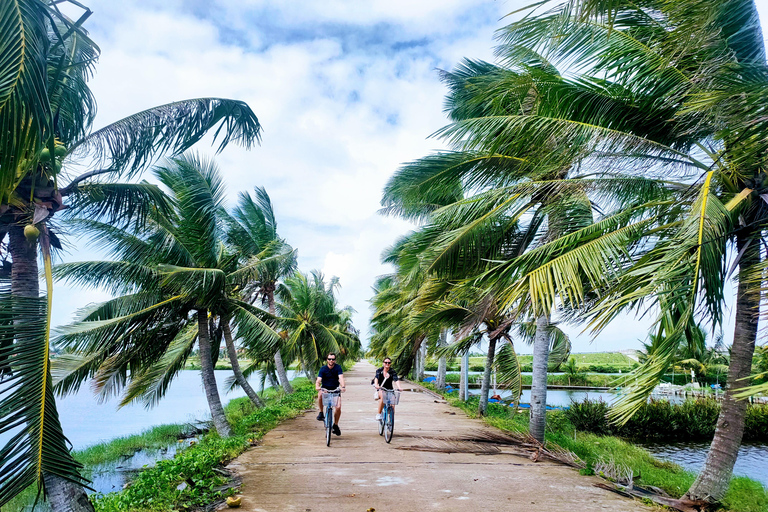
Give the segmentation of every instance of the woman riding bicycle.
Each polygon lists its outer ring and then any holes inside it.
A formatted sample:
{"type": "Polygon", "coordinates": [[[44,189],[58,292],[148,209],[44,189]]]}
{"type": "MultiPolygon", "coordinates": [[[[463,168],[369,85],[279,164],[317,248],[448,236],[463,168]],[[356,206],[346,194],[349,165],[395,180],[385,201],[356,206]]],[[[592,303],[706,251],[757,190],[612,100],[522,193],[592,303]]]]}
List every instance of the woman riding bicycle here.
{"type": "Polygon", "coordinates": [[[388,390],[392,391],[395,385],[399,391],[403,391],[396,372],[391,367],[391,358],[385,357],[382,367],[377,369],[373,382],[374,387],[378,390],[379,395],[378,404],[378,411],[375,419],[380,421],[382,412],[384,405],[384,390],[388,390]]]}

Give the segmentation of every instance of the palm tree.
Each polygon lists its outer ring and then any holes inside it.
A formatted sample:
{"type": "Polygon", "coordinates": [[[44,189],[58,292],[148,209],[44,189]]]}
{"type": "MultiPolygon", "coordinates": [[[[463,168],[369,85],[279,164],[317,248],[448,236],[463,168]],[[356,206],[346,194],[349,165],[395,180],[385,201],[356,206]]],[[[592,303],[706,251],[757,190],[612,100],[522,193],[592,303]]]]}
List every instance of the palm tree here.
{"type": "MultiPolygon", "coordinates": [[[[230,217],[227,217],[227,242],[238,251],[243,258],[259,260],[259,278],[248,285],[245,291],[254,301],[261,299],[262,305],[266,304],[269,313],[275,316],[275,293],[279,280],[294,273],[297,268],[296,252],[282,239],[277,236],[277,225],[271,201],[264,187],[257,187],[254,192],[255,200],[248,193],[240,193],[238,205],[230,217]]],[[[285,393],[292,393],[293,389],[289,381],[280,350],[276,350],[273,357],[276,373],[285,393]]]]}
{"type": "MultiPolygon", "coordinates": [[[[622,236],[616,229],[631,220],[632,210],[594,223],[595,208],[589,197],[600,198],[606,207],[652,189],[645,180],[621,178],[602,183],[579,175],[577,166],[566,165],[574,158],[540,158],[539,152],[553,147],[553,140],[531,145],[517,154],[507,154],[505,148],[461,148],[468,137],[476,135],[470,125],[480,119],[493,119],[510,111],[521,117],[546,107],[549,92],[532,87],[535,81],[525,73],[476,62],[468,62],[455,72],[443,74],[451,89],[448,100],[451,115],[456,121],[444,131],[448,135],[462,127],[468,126],[456,143],[462,150],[435,154],[403,166],[387,184],[382,202],[386,211],[410,218],[429,218],[430,228],[438,233],[425,259],[425,269],[443,279],[466,279],[479,286],[493,289],[503,315],[525,321],[525,316],[532,316],[538,328],[534,343],[534,372],[531,397],[531,434],[543,443],[546,414],[546,381],[551,341],[550,316],[556,304],[554,299],[540,300],[536,292],[550,287],[554,271],[543,267],[551,258],[550,252],[542,259],[542,247],[566,234],[594,239],[598,235],[622,236]],[[452,203],[437,207],[445,197],[460,198],[452,203]],[[455,191],[463,189],[476,192],[465,198],[455,191]],[[517,89],[498,91],[500,83],[517,89]],[[483,102],[490,94],[499,94],[500,98],[483,102]],[[507,262],[499,268],[498,261],[507,262]]],[[[568,275],[579,286],[583,284],[583,271],[568,275]]],[[[572,307],[567,296],[561,302],[566,309],[572,307]]],[[[554,256],[563,256],[562,248],[554,256]]]]}
{"type": "Polygon", "coordinates": [[[339,308],[335,294],[339,285],[338,278],[332,278],[327,285],[321,272],[314,271],[308,276],[299,272],[286,279],[277,291],[276,311],[278,315],[275,320],[278,327],[286,333],[286,345],[296,356],[310,381],[316,375],[326,355],[330,352],[336,353],[340,364],[347,360],[355,360],[360,354],[361,346],[358,334],[351,322],[351,308],[339,308]]]}
{"type": "MultiPolygon", "coordinates": [[[[10,292],[14,297],[37,298],[39,294],[37,248],[39,244],[46,264],[49,304],[53,297],[50,275],[50,251],[61,246],[55,230],[51,228],[51,217],[62,208],[67,197],[73,210],[96,216],[102,215],[115,222],[140,221],[160,196],[156,187],[144,183],[120,185],[108,182],[119,176],[126,177],[141,171],[156,155],[184,151],[218,125],[216,135],[221,135],[219,150],[232,141],[248,146],[259,139],[260,126],[253,112],[242,102],[212,98],[183,101],[143,111],[92,133],[90,129],[97,107],[87,84],[100,51],[81,26],[92,12],[78,2],[71,2],[72,12],[83,12],[75,21],[64,15],[58,4],[42,0],[17,0],[4,3],[0,13],[3,26],[0,98],[0,124],[5,132],[0,143],[0,242],[8,235],[12,263],[10,292]],[[79,175],[70,175],[67,163],[76,159],[93,160],[95,168],[79,175]]],[[[60,459],[61,465],[43,461],[57,451],[32,449],[24,453],[25,471],[17,464],[0,467],[0,505],[14,496],[20,489],[35,481],[42,483],[45,475],[45,489],[53,510],[92,510],[81,486],[74,485],[69,458],[60,459]]],[[[55,410],[52,396],[22,392],[23,385],[8,393],[0,406],[28,414],[35,408],[38,416],[55,410]]],[[[36,380],[42,389],[49,387],[47,334],[38,340],[44,351],[30,343],[26,345],[30,356],[41,359],[40,372],[18,372],[19,377],[29,382],[36,380]]],[[[55,417],[28,430],[29,436],[46,442],[54,437],[63,438],[55,417]]],[[[0,367],[13,370],[11,351],[23,347],[9,338],[0,343],[0,367]]],[[[2,425],[0,433],[6,432],[9,424],[2,425]]]]}
{"type": "Polygon", "coordinates": [[[54,269],[55,276],[91,286],[106,285],[122,295],[86,310],[75,324],[62,328],[57,343],[70,354],[58,358],[59,388],[66,392],[76,388],[85,378],[94,377],[96,389],[103,394],[114,393],[127,385],[121,406],[139,397],[149,406],[158,402],[174,377],[183,367],[197,340],[201,362],[203,383],[215,427],[221,436],[230,436],[230,430],[220,400],[214,373],[213,351],[218,352],[215,332],[220,328],[230,352],[234,352],[229,323],[233,321],[240,336],[253,347],[258,341],[270,354],[279,341],[277,334],[264,323],[258,310],[240,298],[239,291],[258,276],[257,264],[239,265],[237,255],[226,251],[220,226],[224,189],[216,166],[193,155],[184,154],[155,171],[156,177],[168,189],[173,207],[171,212],[153,214],[144,228],[119,229],[105,223],[84,220],[77,224],[109,249],[120,260],[61,264],[54,269]]]}
{"type": "MultiPolygon", "coordinates": [[[[750,0],[614,2],[570,1],[541,12],[532,12],[500,31],[498,53],[505,65],[519,69],[542,102],[528,111],[497,110],[497,116],[469,115],[445,129],[444,135],[477,151],[502,151],[510,157],[524,158],[537,148],[536,165],[577,167],[602,179],[618,171],[649,179],[668,193],[663,201],[639,203],[633,221],[619,224],[611,237],[582,230],[553,241],[538,253],[539,276],[547,276],[553,285],[544,288],[517,284],[507,288],[510,301],[522,300],[524,291],[537,310],[560,299],[588,309],[593,327],[598,331],[625,309],[651,307],[660,312],[655,329],[663,345],[632,377],[633,387],[614,411],[616,420],[624,421],[641,406],[699,320],[719,326],[723,315],[723,282],[729,272],[738,276],[733,347],[726,392],[715,435],[703,469],[686,495],[690,498],[716,502],[725,494],[742,436],[746,403],[735,396],[737,383],[748,377],[757,334],[757,316],[765,283],[766,256],[759,242],[768,218],[768,210],[762,197],[765,182],[766,122],[761,114],[768,76],[762,34],[754,3],[750,0]],[[585,276],[591,289],[601,289],[599,300],[585,300],[585,276]],[[577,62],[579,68],[566,78],[557,71],[577,62]]],[[[503,104],[520,89],[522,83],[485,73],[473,83],[481,90],[468,110],[503,104]]],[[[520,262],[492,272],[498,282],[520,274],[520,262]]]]}

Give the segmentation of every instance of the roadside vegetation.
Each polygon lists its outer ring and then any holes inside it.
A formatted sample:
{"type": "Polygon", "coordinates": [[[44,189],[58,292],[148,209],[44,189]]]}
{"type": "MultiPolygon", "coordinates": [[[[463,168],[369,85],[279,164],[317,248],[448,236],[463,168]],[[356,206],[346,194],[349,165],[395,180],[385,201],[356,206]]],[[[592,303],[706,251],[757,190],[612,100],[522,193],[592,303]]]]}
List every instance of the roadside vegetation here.
{"type": "MultiPolygon", "coordinates": [[[[563,413],[577,430],[602,435],[610,435],[637,440],[652,441],[690,441],[709,440],[713,438],[721,406],[716,400],[703,398],[687,400],[680,404],[673,404],[666,400],[652,400],[639,409],[637,413],[625,423],[619,424],[608,421],[610,406],[602,400],[586,400],[574,403],[563,413]]],[[[751,442],[765,442],[768,438],[768,405],[748,405],[743,440],[751,442]]]]}
{"type": "MultiPolygon", "coordinates": [[[[558,323],[577,325],[596,335],[624,315],[646,316],[654,322],[638,366],[620,383],[622,395],[609,411],[611,421],[624,424],[640,411],[654,390],[670,373],[675,382],[688,376],[702,386],[727,382],[708,459],[684,495],[701,507],[714,506],[725,498],[744,431],[748,396],[768,390],[753,357],[765,340],[758,335],[758,311],[764,310],[768,277],[768,249],[761,243],[768,225],[767,191],[768,122],[762,114],[768,77],[764,39],[755,3],[750,0],[677,0],[636,3],[579,1],[533,3],[516,12],[525,14],[498,30],[494,63],[468,58],[440,75],[448,90],[445,102],[448,122],[437,134],[449,148],[403,164],[387,183],[381,201],[385,213],[417,223],[418,229],[396,241],[381,257],[395,269],[375,283],[370,357],[392,356],[404,374],[414,365],[419,381],[427,351],[438,361],[488,346],[484,361],[470,362],[469,368],[483,366],[483,390],[491,370],[518,397],[528,363],[516,354],[533,346],[529,433],[542,443],[545,439],[548,373],[565,369],[571,383],[585,380],[583,361],[569,356],[570,342],[558,323]],[[707,342],[706,331],[717,332],[732,323],[734,330],[707,342]],[[726,280],[738,281],[734,300],[726,296],[726,280]],[[437,341],[452,333],[448,346],[437,341]]],[[[477,411],[484,414],[486,396],[482,390],[477,411]]]]}
{"type": "MultiPolygon", "coordinates": [[[[547,411],[546,443],[552,443],[576,454],[588,465],[582,473],[588,475],[594,474],[593,469],[596,463],[614,462],[632,470],[638,484],[659,487],[674,497],[681,497],[695,480],[696,474],[670,462],[657,459],[642,447],[614,435],[602,435],[583,431],[572,422],[568,411],[547,411]]],[[[733,477],[722,504],[725,509],[734,512],[765,512],[768,508],[768,489],[758,482],[745,477],[733,477]]],[[[530,416],[528,411],[513,413],[509,407],[491,403],[483,419],[487,423],[502,430],[528,433],[530,416]]],[[[454,393],[442,394],[450,404],[461,409],[470,417],[479,417],[477,410],[478,397],[471,397],[469,401],[462,401],[454,393]]],[[[423,384],[434,390],[434,385],[423,384]]]]}

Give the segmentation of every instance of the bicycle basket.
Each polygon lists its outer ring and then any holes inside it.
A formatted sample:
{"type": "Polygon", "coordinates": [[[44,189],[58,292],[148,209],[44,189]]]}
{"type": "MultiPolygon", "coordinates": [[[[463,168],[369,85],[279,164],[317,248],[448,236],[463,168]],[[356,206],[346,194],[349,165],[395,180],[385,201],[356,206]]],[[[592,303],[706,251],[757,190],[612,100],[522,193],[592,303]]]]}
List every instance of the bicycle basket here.
{"type": "Polygon", "coordinates": [[[337,407],[339,397],[339,393],[323,393],[322,398],[324,407],[337,407]]]}
{"type": "Polygon", "coordinates": [[[400,393],[399,391],[394,391],[384,390],[384,405],[396,405],[399,403],[400,393]]]}

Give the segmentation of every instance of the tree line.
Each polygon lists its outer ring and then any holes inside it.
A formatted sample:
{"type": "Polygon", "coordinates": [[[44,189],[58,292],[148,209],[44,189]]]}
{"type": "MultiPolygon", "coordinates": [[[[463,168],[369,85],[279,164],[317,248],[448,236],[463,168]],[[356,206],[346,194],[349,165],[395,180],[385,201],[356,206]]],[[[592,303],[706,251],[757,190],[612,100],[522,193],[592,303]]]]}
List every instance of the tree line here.
{"type": "Polygon", "coordinates": [[[210,132],[219,152],[233,142],[249,149],[260,141],[261,126],[254,112],[242,101],[218,98],[191,99],[150,108],[94,131],[92,127],[98,105],[88,85],[100,51],[83,26],[93,12],[78,1],[14,0],[0,3],[2,55],[0,62],[0,402],[0,433],[7,442],[0,449],[0,506],[35,483],[54,511],[93,511],[83,487],[88,485],[70,451],[56,412],[55,392],[72,392],[90,378],[102,397],[120,393],[122,405],[136,399],[150,405],[159,401],[196,346],[199,351],[204,387],[216,430],[223,436],[230,435],[213,372],[221,341],[225,342],[235,379],[258,407],[261,399],[248,385],[246,376],[259,369],[291,393],[285,366],[295,362],[311,377],[328,351],[337,351],[341,359],[359,356],[360,338],[351,321],[352,310],[337,304],[338,279],[327,281],[319,271],[304,275],[296,269],[296,253],[278,234],[269,196],[263,188],[241,194],[236,209],[224,209],[224,185],[216,165],[188,150],[210,132]],[[115,297],[80,311],[75,322],[51,333],[53,278],[110,290],[115,297]],[[110,254],[111,260],[51,265],[67,234],[84,235],[110,254]],[[160,185],[131,181],[165,156],[169,157],[153,171],[160,185]],[[244,347],[254,364],[240,370],[234,339],[244,347]],[[46,286],[43,298],[40,294],[38,255],[42,261],[46,286]],[[50,350],[52,343],[61,354],[52,364],[50,350]]]}
{"type": "Polygon", "coordinates": [[[567,360],[569,342],[556,323],[578,325],[595,335],[626,313],[654,319],[647,357],[622,385],[625,393],[610,412],[612,421],[625,424],[646,402],[649,395],[681,353],[702,352],[700,324],[718,330],[728,313],[725,283],[732,277],[737,283],[727,385],[712,444],[705,465],[686,496],[717,503],[727,489],[743,434],[747,395],[768,389],[764,383],[748,389],[766,283],[768,208],[766,161],[768,145],[764,109],[768,80],[763,34],[753,0],[615,1],[571,0],[533,4],[515,13],[522,18],[497,30],[496,63],[467,59],[441,76],[448,89],[444,107],[450,122],[435,134],[450,147],[403,165],[388,182],[382,198],[383,212],[414,221],[419,227],[399,241],[382,256],[396,271],[379,279],[375,288],[371,355],[390,354],[407,372],[426,342],[441,356],[467,352],[482,340],[489,346],[479,412],[484,410],[491,366],[519,393],[520,369],[514,343],[533,343],[530,434],[543,443],[546,420],[546,377],[549,365],[567,360]],[[453,332],[453,342],[445,347],[445,331],[453,332]]]}

